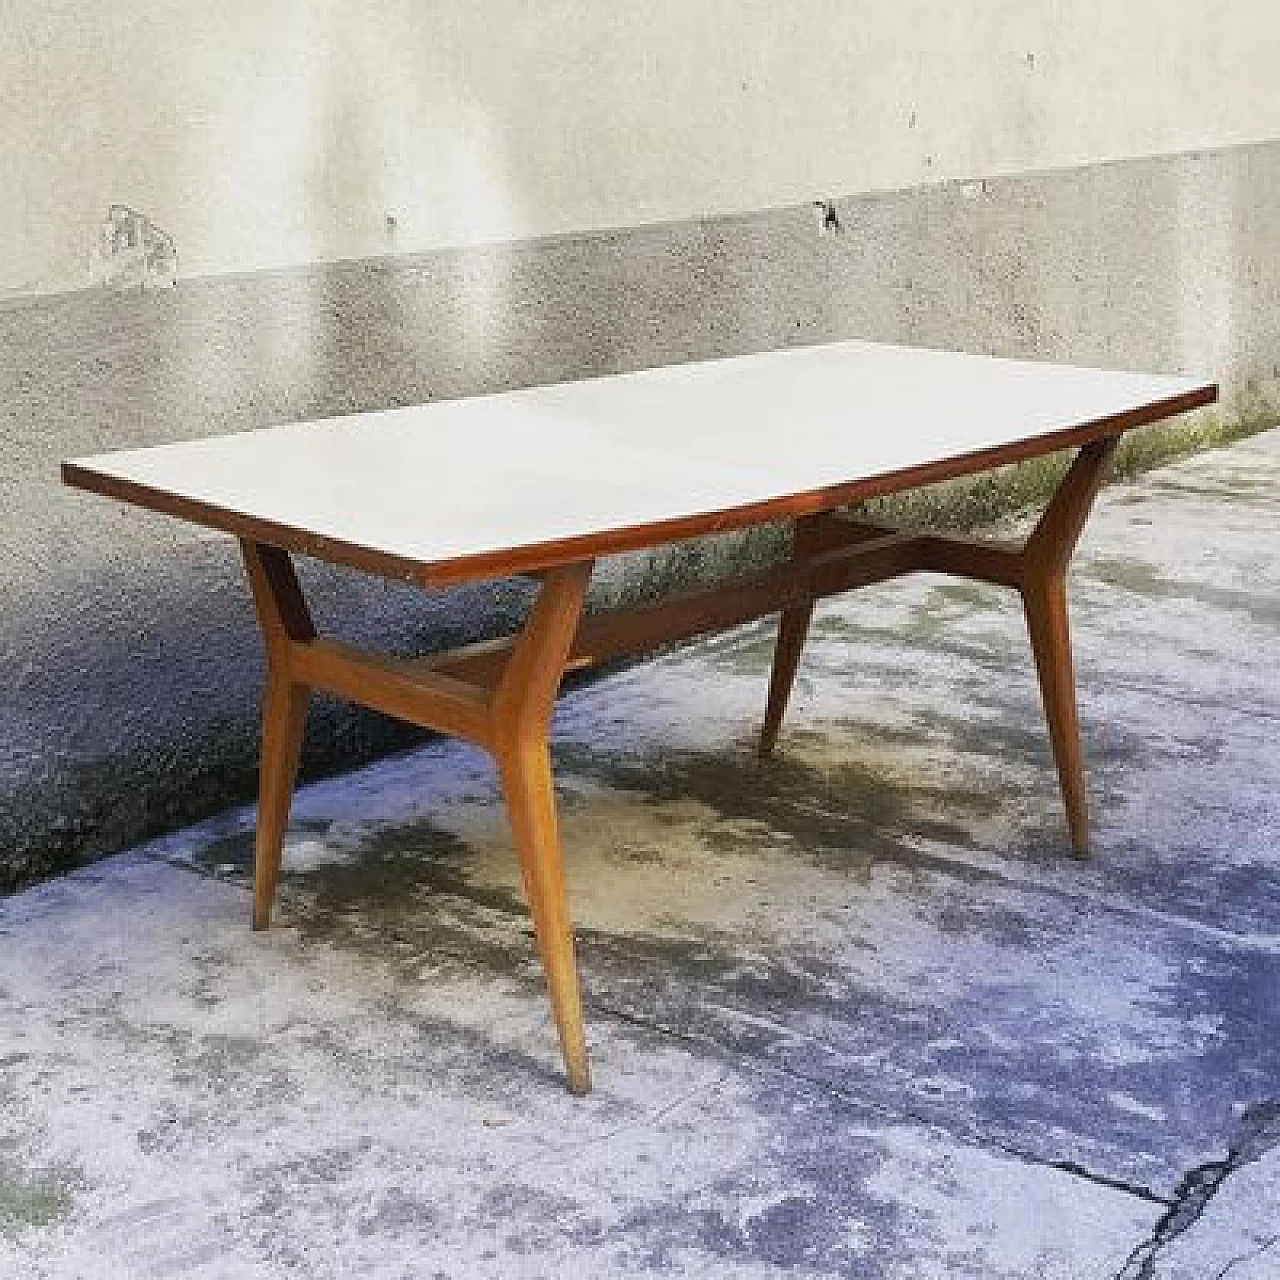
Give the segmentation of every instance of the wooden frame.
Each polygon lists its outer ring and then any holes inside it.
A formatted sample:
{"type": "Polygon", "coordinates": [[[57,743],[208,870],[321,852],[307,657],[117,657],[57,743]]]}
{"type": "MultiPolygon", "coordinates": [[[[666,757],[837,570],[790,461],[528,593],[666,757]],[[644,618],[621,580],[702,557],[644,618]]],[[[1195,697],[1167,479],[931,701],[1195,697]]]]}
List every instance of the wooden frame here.
{"type": "Polygon", "coordinates": [[[1088,849],[1086,782],[1079,735],[1067,614],[1066,573],[1072,553],[1118,440],[1116,435],[1087,439],[1029,539],[1019,546],[882,527],[829,510],[801,513],[788,562],[749,579],[681,595],[650,605],[583,619],[582,610],[593,562],[589,556],[548,568],[525,626],[518,635],[416,660],[383,658],[317,636],[287,550],[250,536],[240,542],[267,655],[252,922],[260,930],[269,925],[309,694],[315,688],[485,747],[496,759],[571,1092],[582,1094],[590,1088],[588,1056],[559,838],[549,750],[551,711],[564,672],[779,613],[779,630],[760,743],[764,756],[775,746],[816,600],[923,569],[970,577],[1016,589],[1022,596],[1073,846],[1080,856],[1088,849]]]}

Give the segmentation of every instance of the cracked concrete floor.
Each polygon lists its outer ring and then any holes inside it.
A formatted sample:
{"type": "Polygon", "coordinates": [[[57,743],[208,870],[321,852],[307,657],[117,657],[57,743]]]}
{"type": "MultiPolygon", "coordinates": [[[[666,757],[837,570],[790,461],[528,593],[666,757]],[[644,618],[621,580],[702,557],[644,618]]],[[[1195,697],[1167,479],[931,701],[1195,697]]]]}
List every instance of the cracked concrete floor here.
{"type": "Polygon", "coordinates": [[[1080,693],[1094,804],[1095,858],[1082,864],[1066,855],[1058,798],[1017,603],[997,590],[923,576],[827,603],[820,611],[777,759],[761,767],[750,754],[770,655],[771,625],[750,626],[571,692],[557,715],[558,779],[595,1067],[595,1093],[579,1102],[565,1094],[493,774],[478,752],[441,742],[299,793],[288,843],[279,926],[266,936],[247,931],[251,812],[236,812],[0,903],[0,1275],[18,1277],[632,1276],[1125,1277],[1134,1280],[1280,1277],[1280,535],[1280,431],[1107,490],[1081,550],[1072,586],[1080,693]]]}

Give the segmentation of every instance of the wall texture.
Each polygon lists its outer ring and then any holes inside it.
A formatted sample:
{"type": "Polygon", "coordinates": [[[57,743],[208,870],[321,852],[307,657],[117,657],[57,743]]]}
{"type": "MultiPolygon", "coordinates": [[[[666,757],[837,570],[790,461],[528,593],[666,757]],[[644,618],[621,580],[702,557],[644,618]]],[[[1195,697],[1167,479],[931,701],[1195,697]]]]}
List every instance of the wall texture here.
{"type": "Polygon", "coordinates": [[[1280,9],[1272,0],[1071,0],[895,0],[892,4],[821,0],[489,0],[479,5],[447,0],[151,0],[146,5],[53,0],[0,0],[0,295],[80,288],[90,280],[89,256],[110,203],[138,208],[174,239],[182,275],[241,271],[755,210],[836,195],[1280,137],[1280,96],[1274,92],[1280,9]]]}
{"type": "MultiPolygon", "coordinates": [[[[858,335],[1110,365],[1217,373],[1226,391],[1219,418],[1199,420],[1204,432],[1260,421],[1280,403],[1280,142],[845,198],[825,218],[811,203],[724,218],[186,281],[167,293],[83,291],[0,304],[0,885],[46,872],[251,795],[260,668],[256,633],[231,540],[58,487],[57,462],[87,452],[770,346],[858,335]]],[[[520,588],[472,589],[453,599],[307,565],[322,624],[406,652],[481,633],[509,621],[524,599],[520,588]]],[[[314,717],[306,757],[311,770],[352,762],[397,740],[386,722],[327,705],[314,717]]],[[[686,547],[661,560],[626,560],[598,585],[597,597],[644,591],[664,576],[716,572],[721,557],[770,553],[768,538],[745,550],[739,543],[686,547]]]]}

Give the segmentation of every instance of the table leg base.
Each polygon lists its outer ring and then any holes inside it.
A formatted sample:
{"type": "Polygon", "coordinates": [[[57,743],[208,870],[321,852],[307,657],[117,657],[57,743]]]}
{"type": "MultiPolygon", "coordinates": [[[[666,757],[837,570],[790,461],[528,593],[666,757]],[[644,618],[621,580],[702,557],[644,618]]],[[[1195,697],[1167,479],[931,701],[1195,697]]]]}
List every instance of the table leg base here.
{"type": "Polygon", "coordinates": [[[317,636],[288,554],[275,548],[245,541],[242,550],[267,651],[254,874],[253,928],[269,927],[310,690],[319,688],[417,724],[468,739],[488,749],[496,760],[571,1092],[589,1092],[590,1074],[572,931],[567,904],[549,750],[550,726],[555,699],[578,624],[592,567],[589,562],[549,571],[522,634],[508,647],[502,667],[475,683],[413,664],[362,652],[317,636]]]}

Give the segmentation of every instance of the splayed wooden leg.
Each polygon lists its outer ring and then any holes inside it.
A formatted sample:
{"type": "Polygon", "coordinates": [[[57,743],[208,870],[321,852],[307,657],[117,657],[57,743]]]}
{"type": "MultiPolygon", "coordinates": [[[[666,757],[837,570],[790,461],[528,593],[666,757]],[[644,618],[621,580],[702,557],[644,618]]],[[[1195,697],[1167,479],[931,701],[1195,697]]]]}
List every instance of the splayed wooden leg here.
{"type": "Polygon", "coordinates": [[[262,727],[254,879],[253,928],[268,929],[278,879],[293,786],[298,765],[309,695],[308,685],[296,677],[294,658],[299,646],[307,645],[315,638],[315,630],[288,554],[278,548],[243,540],[241,548],[266,649],[267,672],[262,711],[262,727]]]}
{"type": "Polygon", "coordinates": [[[513,648],[493,694],[491,746],[499,768],[516,849],[558,1034],[570,1092],[581,1095],[590,1091],[590,1073],[572,928],[569,916],[550,759],[549,734],[554,702],[576,632],[591,571],[590,562],[549,572],[522,635],[513,648]]]}
{"type": "Polygon", "coordinates": [[[1046,509],[1020,556],[1020,589],[1073,848],[1081,858],[1089,853],[1089,836],[1087,783],[1079,726],[1070,635],[1066,572],[1090,510],[1103,481],[1117,443],[1114,438],[1083,446],[1046,509]]]}
{"type": "Polygon", "coordinates": [[[269,668],[263,703],[258,805],[255,843],[253,927],[261,931],[269,928],[272,906],[278,882],[292,793],[298,765],[309,697],[307,687],[292,683],[286,674],[269,668]]]}
{"type": "Polygon", "coordinates": [[[774,749],[795,680],[799,662],[814,610],[814,602],[809,602],[783,611],[780,615],[766,710],[758,747],[760,758],[767,758],[774,749]]]}

